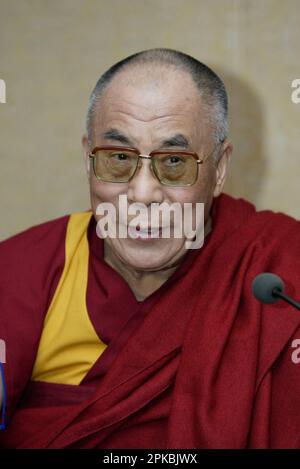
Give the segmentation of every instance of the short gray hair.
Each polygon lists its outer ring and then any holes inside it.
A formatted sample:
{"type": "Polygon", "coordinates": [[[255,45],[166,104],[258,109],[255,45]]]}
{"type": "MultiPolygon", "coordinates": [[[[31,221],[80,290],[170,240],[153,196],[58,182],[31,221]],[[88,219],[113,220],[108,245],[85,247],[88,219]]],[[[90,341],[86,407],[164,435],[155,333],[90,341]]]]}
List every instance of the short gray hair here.
{"type": "Polygon", "coordinates": [[[92,142],[92,124],[95,108],[105,87],[109,84],[115,75],[125,68],[135,65],[158,64],[171,65],[176,67],[181,70],[186,71],[192,78],[205,102],[213,112],[209,112],[209,122],[213,129],[214,140],[216,144],[223,141],[227,137],[228,131],[228,124],[227,120],[228,108],[228,99],[225,85],[218,75],[207,66],[191,56],[176,50],[163,48],[156,48],[139,52],[128,57],[118,62],[108,69],[98,80],[92,92],[89,100],[86,121],[86,129],[90,146],[92,142]]]}

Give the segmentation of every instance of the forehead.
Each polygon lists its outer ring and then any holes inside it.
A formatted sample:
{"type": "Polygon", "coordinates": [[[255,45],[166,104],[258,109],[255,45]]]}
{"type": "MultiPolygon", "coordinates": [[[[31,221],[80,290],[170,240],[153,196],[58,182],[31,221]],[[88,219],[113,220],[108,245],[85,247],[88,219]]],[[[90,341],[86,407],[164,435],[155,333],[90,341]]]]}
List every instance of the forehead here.
{"type": "Polygon", "coordinates": [[[152,68],[148,67],[137,67],[116,75],[107,88],[104,93],[104,99],[108,102],[112,100],[123,100],[138,107],[144,108],[145,118],[150,118],[153,114],[159,116],[160,112],[167,107],[171,110],[178,110],[178,107],[187,108],[197,108],[201,101],[199,92],[195,84],[189,74],[173,67],[159,66],[155,66],[152,68]]]}
{"type": "Polygon", "coordinates": [[[205,128],[207,123],[205,118],[207,114],[203,100],[192,78],[185,72],[169,67],[138,68],[122,72],[113,78],[111,82],[104,91],[95,110],[94,117],[94,135],[103,134],[111,127],[129,135],[138,142],[139,139],[152,141],[161,137],[166,137],[168,133],[177,134],[187,134],[190,140],[194,140],[205,133],[205,128]]]}

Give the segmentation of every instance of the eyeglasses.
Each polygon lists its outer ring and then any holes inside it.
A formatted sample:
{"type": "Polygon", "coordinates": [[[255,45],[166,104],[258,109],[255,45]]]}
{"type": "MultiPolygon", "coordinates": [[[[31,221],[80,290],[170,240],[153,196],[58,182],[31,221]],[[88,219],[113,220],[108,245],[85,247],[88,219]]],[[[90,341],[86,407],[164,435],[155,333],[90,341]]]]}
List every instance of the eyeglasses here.
{"type": "Polygon", "coordinates": [[[153,151],[148,155],[140,154],[137,149],[118,146],[107,146],[95,147],[89,155],[92,160],[94,173],[97,179],[105,182],[120,183],[127,183],[133,178],[138,168],[140,159],[150,159],[152,172],[162,185],[171,186],[190,186],[194,184],[198,178],[199,166],[209,157],[213,154],[217,146],[224,142],[219,142],[211,153],[201,159],[196,152],[172,150],[163,151],[159,150],[153,151]]]}

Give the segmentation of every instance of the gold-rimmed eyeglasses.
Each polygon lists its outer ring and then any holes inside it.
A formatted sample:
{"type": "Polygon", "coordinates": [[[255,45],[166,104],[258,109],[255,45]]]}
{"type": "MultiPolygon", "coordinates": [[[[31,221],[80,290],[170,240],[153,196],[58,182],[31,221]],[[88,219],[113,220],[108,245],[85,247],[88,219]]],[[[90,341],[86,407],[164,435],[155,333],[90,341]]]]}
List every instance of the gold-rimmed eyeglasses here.
{"type": "Polygon", "coordinates": [[[133,178],[138,168],[140,159],[150,159],[152,172],[162,185],[179,187],[182,186],[190,186],[194,184],[198,177],[200,163],[201,164],[214,153],[218,145],[224,142],[219,142],[210,154],[205,157],[200,158],[196,152],[177,150],[157,150],[153,151],[148,155],[141,154],[137,149],[119,146],[103,146],[95,147],[89,155],[92,160],[94,174],[98,180],[105,182],[120,183],[127,183],[133,178]]]}

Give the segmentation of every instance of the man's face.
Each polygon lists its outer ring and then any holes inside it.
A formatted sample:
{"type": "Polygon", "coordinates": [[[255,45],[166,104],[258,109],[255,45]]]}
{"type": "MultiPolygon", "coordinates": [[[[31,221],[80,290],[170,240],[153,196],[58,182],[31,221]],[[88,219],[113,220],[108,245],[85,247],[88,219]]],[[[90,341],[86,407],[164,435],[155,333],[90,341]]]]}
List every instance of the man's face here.
{"type": "MultiPolygon", "coordinates": [[[[162,185],[151,171],[151,165],[149,159],[142,159],[133,179],[126,183],[115,183],[98,181],[89,164],[88,154],[95,146],[112,145],[137,148],[141,154],[149,155],[152,150],[171,149],[193,151],[201,157],[210,154],[215,146],[211,128],[208,122],[207,108],[203,103],[196,87],[189,75],[181,71],[160,66],[132,68],[117,75],[105,90],[95,110],[93,124],[93,148],[89,148],[86,137],[82,138],[89,180],[92,210],[97,221],[100,217],[96,213],[97,205],[104,202],[112,203],[118,209],[119,195],[126,195],[129,203],[141,203],[148,207],[150,216],[151,203],[192,203],[201,202],[205,204],[205,217],[207,221],[213,197],[220,194],[224,182],[228,157],[231,150],[230,144],[220,145],[219,150],[223,155],[217,168],[212,157],[199,166],[198,180],[192,186],[182,187],[173,187],[162,185]]],[[[176,265],[181,257],[186,253],[185,238],[173,238],[133,239],[129,237],[124,239],[106,238],[107,248],[122,264],[137,270],[160,270],[176,265]]]]}

